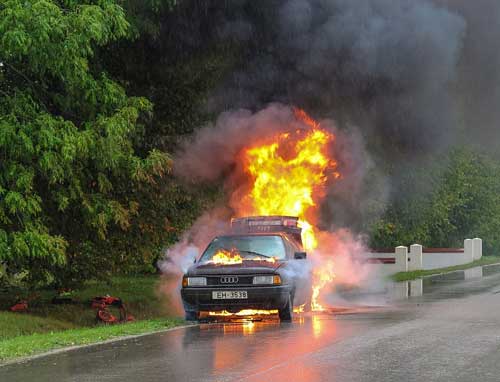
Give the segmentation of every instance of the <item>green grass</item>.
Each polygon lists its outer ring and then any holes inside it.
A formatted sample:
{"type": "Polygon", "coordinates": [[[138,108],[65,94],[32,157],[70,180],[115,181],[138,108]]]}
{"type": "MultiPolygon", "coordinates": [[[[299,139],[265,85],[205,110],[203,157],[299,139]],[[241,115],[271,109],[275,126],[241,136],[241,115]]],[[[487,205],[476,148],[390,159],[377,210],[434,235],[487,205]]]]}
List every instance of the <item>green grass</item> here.
{"type": "Polygon", "coordinates": [[[415,279],[427,276],[460,270],[462,270],[474,267],[479,266],[497,263],[500,263],[500,257],[496,256],[483,256],[482,258],[471,263],[449,267],[430,270],[423,270],[404,272],[400,272],[391,276],[392,281],[406,281],[415,279]]]}
{"type": "Polygon", "coordinates": [[[104,325],[92,328],[87,328],[71,329],[57,332],[39,333],[18,336],[0,341],[0,360],[31,355],[38,353],[69,346],[90,344],[124,336],[152,332],[167,329],[180,325],[185,322],[180,319],[152,319],[117,325],[104,325]]]}
{"type": "MultiPolygon", "coordinates": [[[[110,282],[94,281],[88,282],[80,289],[73,292],[72,297],[76,304],[60,305],[52,304],[51,300],[56,295],[54,290],[41,290],[29,298],[29,311],[22,313],[13,313],[6,311],[15,301],[17,297],[26,298],[31,295],[26,291],[18,291],[14,293],[0,292],[0,360],[29,355],[61,347],[93,343],[121,336],[144,333],[172,327],[185,322],[179,318],[174,318],[169,308],[168,298],[159,291],[159,276],[135,276],[133,277],[115,277],[110,282]],[[121,297],[125,304],[127,311],[135,317],[136,322],[114,325],[95,325],[95,312],[90,306],[90,301],[93,297],[106,294],[121,297]]],[[[112,313],[118,315],[118,311],[111,308],[112,313]]]]}
{"type": "Polygon", "coordinates": [[[29,335],[35,333],[41,333],[65,330],[74,328],[76,326],[69,322],[57,320],[58,319],[40,317],[24,314],[5,312],[0,312],[0,341],[4,339],[20,336],[29,335]]]}

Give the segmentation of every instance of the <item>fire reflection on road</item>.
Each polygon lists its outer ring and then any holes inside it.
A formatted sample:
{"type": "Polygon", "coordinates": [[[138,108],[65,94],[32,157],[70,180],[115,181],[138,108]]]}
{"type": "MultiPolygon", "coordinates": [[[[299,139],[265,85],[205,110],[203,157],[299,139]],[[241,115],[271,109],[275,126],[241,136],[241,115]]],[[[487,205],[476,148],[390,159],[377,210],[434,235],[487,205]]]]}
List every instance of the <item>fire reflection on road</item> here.
{"type": "Polygon", "coordinates": [[[255,331],[255,323],[252,321],[247,322],[243,323],[243,335],[250,335],[254,333],[255,331]]]}
{"type": "Polygon", "coordinates": [[[254,334],[257,329],[262,326],[256,326],[255,321],[251,320],[235,320],[233,323],[229,320],[221,326],[224,334],[237,333],[246,336],[254,334]]]}
{"type": "Polygon", "coordinates": [[[305,361],[308,355],[331,345],[366,328],[365,319],[351,319],[359,316],[379,311],[379,307],[358,307],[349,308],[329,308],[322,312],[309,312],[294,315],[293,322],[280,322],[278,315],[255,316],[249,317],[229,316],[217,317],[215,322],[201,324],[185,330],[181,346],[178,350],[179,358],[176,364],[181,377],[183,367],[191,368],[193,364],[183,358],[180,354],[196,354],[196,367],[202,380],[212,381],[229,380],[262,381],[263,375],[272,371],[274,382],[282,381],[289,382],[290,375],[297,376],[297,380],[322,381],[321,376],[310,363],[305,361]],[[280,373],[289,377],[279,378],[280,373]]]}
{"type": "Polygon", "coordinates": [[[301,374],[307,373],[308,380],[312,381],[319,380],[313,375],[314,371],[305,365],[301,368],[301,355],[306,354],[324,346],[332,341],[332,337],[337,335],[335,316],[327,313],[317,314],[306,314],[296,315],[292,323],[281,323],[277,317],[269,317],[247,319],[222,317],[215,323],[206,323],[199,326],[198,336],[205,341],[209,342],[211,350],[205,361],[211,363],[206,365],[207,369],[212,371],[212,377],[226,375],[230,370],[239,375],[243,370],[247,376],[258,380],[257,376],[272,367],[293,361],[294,367],[300,369],[301,374]]]}
{"type": "Polygon", "coordinates": [[[321,334],[322,330],[322,323],[320,317],[316,315],[315,314],[312,318],[312,322],[313,332],[315,338],[319,338],[321,334]]]}

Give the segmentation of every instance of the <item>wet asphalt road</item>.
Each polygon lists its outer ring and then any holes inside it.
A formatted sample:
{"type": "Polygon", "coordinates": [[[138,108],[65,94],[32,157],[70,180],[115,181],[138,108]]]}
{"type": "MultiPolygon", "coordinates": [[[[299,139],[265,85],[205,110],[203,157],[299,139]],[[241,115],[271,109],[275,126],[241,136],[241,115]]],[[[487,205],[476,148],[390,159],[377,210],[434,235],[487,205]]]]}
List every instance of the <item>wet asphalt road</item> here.
{"type": "Polygon", "coordinates": [[[236,322],[220,324],[207,324],[48,356],[20,364],[13,364],[0,367],[0,381],[162,381],[166,382],[189,381],[387,381],[500,381],[500,274],[481,279],[424,286],[424,296],[397,302],[384,307],[357,309],[339,314],[321,314],[301,316],[292,323],[284,324],[271,320],[259,322],[236,322]]]}

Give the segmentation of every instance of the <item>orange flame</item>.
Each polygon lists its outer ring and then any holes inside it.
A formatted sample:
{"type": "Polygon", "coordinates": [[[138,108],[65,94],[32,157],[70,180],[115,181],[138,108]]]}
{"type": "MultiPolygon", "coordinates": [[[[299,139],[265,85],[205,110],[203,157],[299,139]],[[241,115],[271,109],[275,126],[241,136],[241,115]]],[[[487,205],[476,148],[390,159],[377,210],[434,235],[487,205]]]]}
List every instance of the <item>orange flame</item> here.
{"type": "Polygon", "coordinates": [[[314,282],[312,288],[311,310],[315,311],[324,311],[325,309],[319,302],[320,292],[324,287],[330,283],[335,279],[334,266],[334,262],[330,260],[325,263],[327,264],[322,264],[321,269],[315,269],[313,273],[314,278],[314,282]]]}
{"type": "Polygon", "coordinates": [[[240,264],[244,261],[263,261],[273,263],[277,260],[273,257],[266,258],[257,256],[250,258],[243,258],[235,247],[229,251],[224,249],[219,249],[214,255],[207,263],[218,265],[227,265],[240,264]]]}
{"type": "Polygon", "coordinates": [[[231,249],[233,250],[229,251],[223,249],[219,249],[217,253],[210,259],[209,263],[211,263],[217,265],[224,265],[241,264],[243,260],[241,256],[237,251],[236,249],[231,249]]]}
{"type": "MultiPolygon", "coordinates": [[[[305,250],[314,250],[318,245],[313,222],[317,220],[318,203],[325,195],[325,185],[328,177],[335,179],[341,177],[337,170],[337,162],[329,156],[328,148],[335,138],[332,133],[324,129],[301,109],[295,109],[295,117],[304,123],[305,128],[277,135],[271,139],[246,149],[242,155],[246,173],[251,177],[251,188],[248,194],[238,205],[239,215],[286,215],[299,217],[299,225],[302,229],[302,240],[305,250]]],[[[322,288],[335,277],[332,265],[324,269],[318,269],[314,271],[312,308],[317,310],[322,308],[318,301],[319,293],[322,288]]]]}
{"type": "Polygon", "coordinates": [[[226,310],[220,311],[212,311],[207,314],[210,316],[223,316],[221,317],[230,316],[243,316],[264,315],[270,315],[277,314],[279,310],[273,310],[251,309],[244,309],[235,313],[231,313],[226,310]]]}
{"type": "MultiPolygon", "coordinates": [[[[274,315],[278,314],[278,310],[252,309],[244,309],[234,313],[232,313],[226,310],[218,311],[209,311],[208,314],[209,317],[228,317],[233,316],[242,317],[259,316],[263,316],[274,315]]],[[[304,312],[304,305],[302,305],[293,308],[295,313],[300,313],[304,312]]]]}

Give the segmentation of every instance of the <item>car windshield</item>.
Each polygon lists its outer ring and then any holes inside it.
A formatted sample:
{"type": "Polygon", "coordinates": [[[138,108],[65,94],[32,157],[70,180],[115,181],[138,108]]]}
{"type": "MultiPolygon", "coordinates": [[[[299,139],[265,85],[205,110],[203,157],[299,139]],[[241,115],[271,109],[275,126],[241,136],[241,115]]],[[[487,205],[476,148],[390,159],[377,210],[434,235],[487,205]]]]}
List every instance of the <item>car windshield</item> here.
{"type": "Polygon", "coordinates": [[[214,256],[222,251],[233,253],[237,253],[244,260],[272,258],[279,259],[284,259],[286,255],[285,248],[282,238],[276,235],[271,235],[267,236],[225,236],[215,238],[206,249],[200,260],[202,262],[208,262],[213,260],[214,256]]]}

